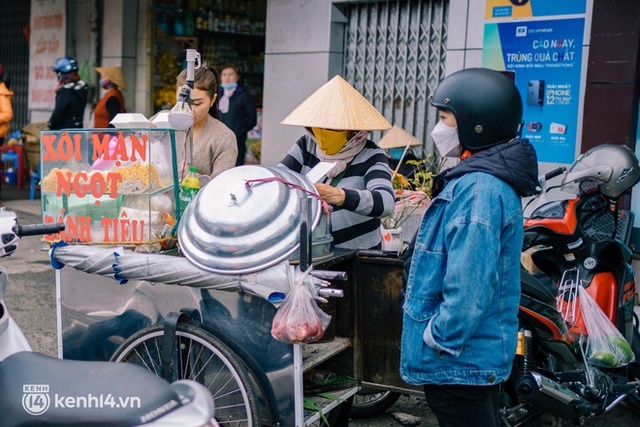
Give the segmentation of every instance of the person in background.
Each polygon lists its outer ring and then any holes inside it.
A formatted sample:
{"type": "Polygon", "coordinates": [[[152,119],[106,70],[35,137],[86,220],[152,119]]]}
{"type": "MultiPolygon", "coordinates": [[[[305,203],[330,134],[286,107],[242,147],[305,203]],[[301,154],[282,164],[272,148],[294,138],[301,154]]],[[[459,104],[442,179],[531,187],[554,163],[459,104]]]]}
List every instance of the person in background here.
{"type": "Polygon", "coordinates": [[[401,127],[394,125],[378,142],[378,146],[387,152],[387,160],[392,171],[399,173],[407,180],[415,178],[416,166],[407,163],[407,161],[413,161],[418,162],[421,160],[413,151],[413,147],[420,147],[424,144],[401,127]]]}
{"type": "Polygon", "coordinates": [[[55,106],[48,122],[49,129],[53,130],[57,130],[69,128],[83,128],[84,112],[87,103],[88,93],[88,85],[82,80],[78,74],[78,68],[77,61],[73,58],[65,57],[56,60],[53,66],[53,70],[57,75],[59,84],[56,90],[55,106]]]}
{"type": "Polygon", "coordinates": [[[324,182],[315,184],[321,198],[332,206],[331,226],[335,247],[349,249],[375,249],[381,247],[382,235],[380,228],[382,218],[394,212],[395,196],[391,181],[391,172],[384,151],[367,138],[369,131],[388,129],[392,126],[361,94],[340,76],[336,76],[310,96],[283,120],[281,124],[303,126],[307,131],[292,147],[279,165],[304,175],[320,162],[335,163],[334,168],[329,171],[324,182]]]}
{"type": "Polygon", "coordinates": [[[125,112],[125,104],[123,95],[121,90],[126,90],[126,84],[121,67],[96,67],[96,71],[100,74],[100,85],[105,91],[102,97],[96,105],[94,109],[94,128],[103,128],[114,127],[109,123],[117,114],[125,112]]]}
{"type": "MultiPolygon", "coordinates": [[[[192,164],[198,168],[198,173],[202,186],[206,181],[235,166],[237,155],[237,147],[235,135],[227,126],[218,119],[218,105],[217,101],[219,88],[219,76],[216,69],[203,63],[194,73],[194,88],[192,92],[194,123],[188,131],[183,149],[187,152],[186,144],[189,139],[189,133],[192,133],[193,148],[192,159],[192,164]]],[[[186,84],[187,70],[185,69],[177,77],[177,96],[186,84]]],[[[188,172],[187,157],[185,154],[185,160],[179,167],[180,180],[188,172]]]]}
{"type": "Polygon", "coordinates": [[[499,386],[509,377],[516,348],[520,294],[520,258],[523,239],[522,197],[535,195],[537,184],[537,156],[531,144],[518,138],[523,109],[521,97],[512,81],[498,72],[480,67],[456,72],[443,80],[434,93],[431,104],[438,109],[440,119],[431,135],[441,156],[460,158],[458,165],[444,171],[434,179],[433,198],[424,216],[405,267],[407,272],[401,344],[400,374],[406,383],[423,386],[427,402],[442,426],[500,426],[499,409],[499,386]]]}
{"type": "Polygon", "coordinates": [[[12,100],[13,92],[9,88],[9,83],[2,64],[0,64],[0,145],[2,145],[9,131],[9,124],[13,117],[12,100]]]}
{"type": "Polygon", "coordinates": [[[245,161],[246,151],[246,141],[248,132],[256,125],[257,121],[256,107],[252,96],[246,89],[238,85],[240,75],[237,67],[233,64],[224,64],[220,70],[221,88],[219,105],[220,115],[220,120],[232,130],[236,136],[238,151],[236,166],[243,165],[245,161]]]}

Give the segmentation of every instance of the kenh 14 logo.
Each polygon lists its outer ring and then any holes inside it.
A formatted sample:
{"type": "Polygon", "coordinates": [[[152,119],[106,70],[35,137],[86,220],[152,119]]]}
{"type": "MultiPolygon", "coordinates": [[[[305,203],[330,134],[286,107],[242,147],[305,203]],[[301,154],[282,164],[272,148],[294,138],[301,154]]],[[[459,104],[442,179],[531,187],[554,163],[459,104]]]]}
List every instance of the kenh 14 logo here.
{"type": "Polygon", "coordinates": [[[22,405],[26,412],[32,415],[37,416],[46,412],[50,406],[49,385],[43,384],[23,384],[23,390],[22,405]]]}

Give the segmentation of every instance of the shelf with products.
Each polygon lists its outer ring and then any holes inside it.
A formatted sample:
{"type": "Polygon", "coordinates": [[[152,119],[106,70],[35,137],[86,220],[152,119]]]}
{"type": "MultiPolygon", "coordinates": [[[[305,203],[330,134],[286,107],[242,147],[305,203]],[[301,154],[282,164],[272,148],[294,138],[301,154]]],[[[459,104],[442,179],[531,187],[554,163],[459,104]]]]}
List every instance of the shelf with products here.
{"type": "Polygon", "coordinates": [[[177,1],[155,0],[154,5],[156,35],[154,57],[156,66],[153,73],[154,111],[171,107],[170,103],[175,103],[175,77],[184,66],[184,53],[187,48],[196,48],[201,54],[202,60],[218,69],[225,64],[232,63],[236,65],[241,75],[240,84],[254,96],[257,108],[262,104],[265,41],[266,0],[223,0],[209,1],[187,0],[177,1]]]}

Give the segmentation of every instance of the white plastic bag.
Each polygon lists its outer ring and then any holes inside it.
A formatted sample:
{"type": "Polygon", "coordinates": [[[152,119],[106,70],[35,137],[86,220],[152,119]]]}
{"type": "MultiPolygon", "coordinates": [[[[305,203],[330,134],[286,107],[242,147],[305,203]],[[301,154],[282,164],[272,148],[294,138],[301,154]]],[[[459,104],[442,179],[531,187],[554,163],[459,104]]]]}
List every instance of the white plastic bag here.
{"type": "Polygon", "coordinates": [[[592,364],[603,367],[610,368],[615,368],[626,365],[634,361],[635,357],[629,344],[615,326],[608,318],[590,294],[582,286],[578,286],[578,293],[580,300],[580,306],[583,320],[587,329],[588,337],[588,343],[587,358],[592,364]]]}

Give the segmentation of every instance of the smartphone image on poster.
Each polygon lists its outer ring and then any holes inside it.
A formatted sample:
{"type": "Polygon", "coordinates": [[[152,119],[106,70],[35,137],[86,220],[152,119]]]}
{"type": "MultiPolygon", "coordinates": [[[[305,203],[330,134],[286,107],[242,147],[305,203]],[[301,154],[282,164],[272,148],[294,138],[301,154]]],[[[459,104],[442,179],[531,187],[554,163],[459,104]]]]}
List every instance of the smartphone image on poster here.
{"type": "Polygon", "coordinates": [[[545,80],[531,80],[528,82],[527,95],[527,105],[532,106],[542,106],[544,99],[544,92],[545,80]]]}

